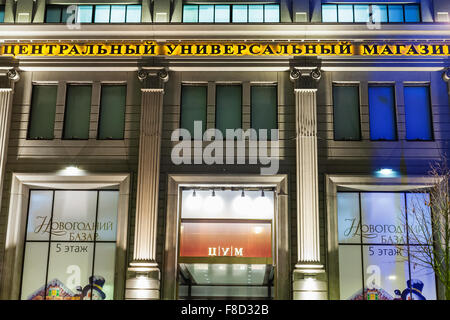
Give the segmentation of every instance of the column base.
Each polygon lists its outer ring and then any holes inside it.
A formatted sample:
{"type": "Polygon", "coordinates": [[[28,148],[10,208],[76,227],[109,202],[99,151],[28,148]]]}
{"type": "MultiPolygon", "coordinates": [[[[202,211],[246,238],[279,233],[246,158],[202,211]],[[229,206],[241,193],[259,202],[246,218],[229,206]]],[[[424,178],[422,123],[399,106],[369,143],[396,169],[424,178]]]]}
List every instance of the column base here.
{"type": "Polygon", "coordinates": [[[127,276],[125,294],[125,300],[160,300],[160,271],[156,262],[131,262],[128,269],[127,276]]]}
{"type": "Polygon", "coordinates": [[[326,276],[325,271],[323,265],[317,264],[297,264],[293,273],[293,300],[328,300],[328,290],[326,276]]]}

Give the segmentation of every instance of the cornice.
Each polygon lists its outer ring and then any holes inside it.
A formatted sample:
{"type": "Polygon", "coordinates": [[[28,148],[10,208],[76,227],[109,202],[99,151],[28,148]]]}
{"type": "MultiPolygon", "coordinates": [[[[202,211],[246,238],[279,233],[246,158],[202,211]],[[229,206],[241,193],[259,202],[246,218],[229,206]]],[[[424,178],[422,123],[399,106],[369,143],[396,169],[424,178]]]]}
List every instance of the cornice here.
{"type": "Polygon", "coordinates": [[[230,24],[143,24],[88,24],[80,25],[80,29],[70,29],[64,25],[56,24],[0,24],[0,39],[9,42],[14,42],[24,40],[74,40],[78,41],[93,40],[127,40],[160,41],[213,40],[270,41],[274,40],[283,41],[313,41],[317,40],[324,41],[328,40],[339,41],[363,41],[378,40],[382,41],[397,40],[411,41],[418,40],[437,40],[441,41],[450,40],[450,24],[435,23],[382,25],[380,29],[369,29],[366,25],[344,24],[331,25],[327,24],[262,24],[252,25],[230,24]]]}

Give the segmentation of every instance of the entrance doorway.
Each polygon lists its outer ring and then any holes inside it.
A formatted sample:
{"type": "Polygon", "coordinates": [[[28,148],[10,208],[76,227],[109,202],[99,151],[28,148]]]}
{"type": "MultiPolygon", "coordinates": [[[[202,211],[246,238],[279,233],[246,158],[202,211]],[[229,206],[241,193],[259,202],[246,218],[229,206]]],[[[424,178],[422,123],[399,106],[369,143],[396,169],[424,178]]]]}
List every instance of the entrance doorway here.
{"type": "Polygon", "coordinates": [[[272,299],[275,279],[274,252],[274,188],[255,187],[193,186],[181,189],[181,211],[179,227],[178,276],[178,299],[272,299]]]}

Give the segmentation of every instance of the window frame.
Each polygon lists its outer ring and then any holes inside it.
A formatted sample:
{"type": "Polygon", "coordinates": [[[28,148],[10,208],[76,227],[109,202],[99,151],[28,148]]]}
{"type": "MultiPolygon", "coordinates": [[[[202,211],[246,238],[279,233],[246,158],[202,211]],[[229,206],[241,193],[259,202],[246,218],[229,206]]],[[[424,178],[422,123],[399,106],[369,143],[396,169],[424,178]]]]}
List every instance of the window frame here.
{"type": "MultiPolygon", "coordinates": [[[[420,189],[429,188],[435,185],[436,181],[433,177],[415,176],[409,176],[406,183],[404,177],[375,177],[372,175],[358,175],[326,174],[324,183],[326,198],[326,226],[327,234],[326,241],[328,246],[326,264],[329,271],[329,282],[330,286],[329,295],[330,299],[339,301],[340,297],[339,269],[338,240],[337,192],[340,192],[351,189],[357,192],[368,192],[375,191],[397,192],[416,191],[420,189]]],[[[441,299],[442,292],[437,286],[437,298],[441,299]]]]}
{"type": "Polygon", "coordinates": [[[105,141],[121,141],[125,140],[125,126],[126,122],[127,106],[127,95],[128,87],[126,82],[122,83],[112,83],[104,82],[100,84],[100,93],[99,91],[100,99],[98,116],[97,131],[97,135],[96,140],[105,141]],[[100,136],[101,118],[102,120],[101,114],[102,116],[102,94],[103,86],[124,86],[125,88],[125,94],[124,115],[124,125],[122,134],[122,138],[109,138],[101,139],[100,136]]]}
{"type": "Polygon", "coordinates": [[[182,23],[191,24],[234,24],[232,23],[239,24],[259,24],[263,23],[272,24],[276,24],[281,23],[281,9],[279,3],[273,2],[275,3],[264,3],[260,4],[252,3],[218,3],[208,4],[200,3],[202,4],[194,3],[187,3],[183,4],[182,16],[181,19],[182,23]],[[255,6],[258,5],[263,5],[263,22],[249,22],[249,6],[255,6]],[[213,5],[213,22],[199,22],[199,18],[200,6],[204,5],[213,5]],[[246,14],[247,12],[247,17],[246,22],[233,22],[233,7],[236,5],[243,6],[247,6],[246,14]],[[225,6],[223,5],[229,6],[229,22],[215,22],[215,16],[216,6],[221,6],[225,6]],[[197,22],[184,22],[184,9],[185,5],[193,6],[197,6],[197,22]],[[266,5],[278,5],[278,22],[266,22],[266,5]]]}
{"type": "Polygon", "coordinates": [[[361,116],[361,83],[359,82],[333,82],[332,85],[331,93],[332,97],[331,102],[332,100],[333,126],[333,141],[340,141],[355,142],[362,141],[363,139],[362,135],[361,116]],[[357,139],[336,139],[336,133],[335,135],[336,130],[335,121],[335,107],[334,88],[335,86],[339,86],[344,87],[351,86],[356,87],[358,88],[357,93],[358,91],[358,116],[359,122],[358,120],[359,128],[359,138],[357,139]]]}
{"type": "MultiPolygon", "coordinates": [[[[275,87],[275,92],[276,110],[275,115],[276,113],[276,127],[271,129],[275,129],[278,130],[279,128],[279,100],[278,88],[279,84],[277,83],[250,83],[249,88],[250,98],[249,96],[250,104],[249,126],[249,129],[254,129],[253,127],[252,106],[253,99],[252,98],[252,87],[275,87]]],[[[268,130],[267,135],[267,140],[265,141],[272,141],[271,138],[270,129],[265,128],[268,130]]],[[[251,140],[255,140],[259,141],[259,132],[257,132],[255,137],[250,137],[251,140]]],[[[280,140],[279,132],[276,140],[272,140],[275,141],[280,140]]]]}
{"type": "Polygon", "coordinates": [[[434,142],[435,140],[434,126],[433,111],[432,97],[431,87],[431,83],[411,83],[405,82],[402,87],[403,91],[403,100],[405,127],[405,141],[410,142],[434,142]],[[428,109],[430,116],[430,124],[429,122],[430,130],[430,139],[407,139],[406,132],[407,131],[406,126],[407,126],[406,119],[406,105],[404,99],[404,93],[405,87],[427,87],[428,89],[428,109]]]}
{"type": "MultiPolygon", "coordinates": [[[[240,125],[242,130],[243,126],[243,112],[244,92],[244,88],[242,83],[216,83],[215,86],[215,102],[214,111],[215,109],[214,119],[215,129],[218,129],[217,126],[217,86],[239,86],[241,90],[240,108],[241,110],[241,118],[240,125]]],[[[226,132],[222,132],[222,135],[225,140],[226,137],[226,132]]],[[[237,137],[235,137],[235,140],[237,140],[237,137]]],[[[251,113],[250,111],[250,115],[251,117],[251,113]]]]}
{"type": "MultiPolygon", "coordinates": [[[[190,132],[191,136],[190,142],[191,141],[203,141],[203,136],[205,132],[208,128],[208,106],[209,88],[208,83],[204,82],[192,83],[185,83],[181,82],[180,85],[180,107],[179,124],[179,128],[182,129],[189,130],[187,129],[182,127],[183,107],[182,108],[183,96],[183,86],[187,86],[204,87],[206,88],[206,95],[205,116],[205,131],[202,132],[202,136],[201,140],[195,140],[194,134],[190,132]]],[[[183,137],[180,134],[179,139],[181,141],[183,137]]]]}
{"type": "MultiPolygon", "coordinates": [[[[23,239],[22,258],[20,283],[19,286],[19,300],[24,300],[26,299],[21,299],[23,286],[26,248],[27,243],[45,243],[48,247],[46,266],[46,282],[42,285],[47,286],[49,279],[48,275],[50,263],[51,244],[55,242],[70,243],[83,243],[93,244],[92,259],[92,269],[90,273],[92,277],[94,274],[96,258],[96,243],[114,243],[116,247],[114,256],[116,260],[117,256],[117,250],[119,242],[118,235],[118,224],[120,219],[119,214],[120,199],[119,197],[117,207],[117,217],[116,236],[116,240],[96,240],[96,236],[92,241],[86,241],[82,240],[78,241],[70,240],[52,240],[51,234],[52,224],[50,222],[50,232],[48,240],[27,240],[27,232],[24,232],[23,239]]],[[[117,192],[120,197],[120,192],[119,188],[111,189],[103,189],[99,188],[93,189],[78,189],[74,188],[68,189],[59,189],[53,188],[49,189],[37,188],[30,188],[26,191],[28,192],[26,210],[25,228],[27,225],[28,227],[31,196],[32,191],[47,191],[52,192],[52,204],[50,216],[50,221],[52,221],[54,216],[54,211],[55,195],[56,191],[62,191],[66,192],[75,191],[79,191],[96,192],[96,202],[95,223],[97,226],[99,210],[99,198],[100,192],[117,192]]],[[[115,276],[114,279],[114,291],[112,299],[118,295],[116,283],[117,281],[115,276]]],[[[118,265],[117,261],[114,261],[114,274],[117,274],[118,265]]],[[[43,301],[47,300],[45,295],[43,301]]],[[[93,301],[92,296],[89,300],[93,301]]]]}
{"type": "Polygon", "coordinates": [[[374,3],[340,2],[322,2],[321,5],[321,23],[330,24],[361,24],[374,23],[387,24],[385,23],[394,24],[412,24],[423,23],[422,18],[422,9],[420,3],[388,3],[390,2],[383,3],[374,3]],[[368,22],[355,22],[355,5],[368,5],[369,9],[369,13],[368,22]],[[353,15],[352,22],[339,22],[339,5],[352,5],[353,15]],[[386,6],[387,22],[373,22],[373,5],[386,6]],[[336,6],[336,22],[323,22],[323,7],[326,6],[332,6],[332,5],[336,6]],[[389,8],[393,6],[401,6],[402,10],[403,22],[391,22],[389,16],[389,8]],[[406,6],[411,7],[417,7],[419,20],[412,22],[407,22],[405,18],[406,18],[406,14],[405,9],[406,6]]]}
{"type": "Polygon", "coordinates": [[[58,103],[59,86],[57,82],[51,82],[45,83],[33,82],[31,85],[30,102],[29,117],[28,121],[27,126],[26,140],[35,141],[51,141],[55,140],[55,128],[56,114],[58,103]],[[55,117],[53,123],[53,134],[51,139],[47,139],[33,138],[30,137],[30,128],[32,120],[32,110],[33,104],[32,106],[33,98],[33,91],[35,86],[55,86],[56,88],[56,92],[55,117]]]}
{"type": "Polygon", "coordinates": [[[392,142],[399,141],[398,128],[398,119],[397,112],[398,114],[397,97],[396,89],[395,83],[371,83],[369,82],[367,87],[368,89],[367,98],[368,96],[369,122],[368,121],[369,129],[369,140],[373,142],[392,142]],[[393,100],[394,104],[393,107],[394,129],[395,138],[390,140],[382,139],[372,139],[370,123],[370,110],[369,89],[371,87],[391,87],[393,91],[393,100]]]}
{"type": "Polygon", "coordinates": [[[93,99],[92,99],[94,91],[94,87],[92,82],[68,82],[65,86],[64,112],[63,123],[61,135],[61,140],[76,141],[86,141],[90,140],[90,124],[91,120],[92,110],[93,99]],[[69,86],[85,86],[87,85],[91,86],[91,91],[90,104],[89,109],[90,109],[89,113],[90,117],[89,118],[88,133],[88,137],[86,138],[69,138],[65,137],[66,122],[67,112],[67,106],[68,90],[69,86]]]}
{"type": "MultiPolygon", "coordinates": [[[[398,246],[404,247],[407,252],[407,256],[404,262],[408,264],[408,273],[409,279],[412,279],[411,270],[411,262],[410,247],[424,246],[424,244],[418,244],[410,243],[409,235],[409,231],[406,232],[406,243],[385,243],[387,244],[379,243],[369,243],[371,242],[364,243],[362,236],[362,229],[360,229],[360,242],[356,243],[340,243],[337,237],[337,250],[339,251],[340,246],[357,247],[361,248],[361,261],[360,261],[362,273],[361,274],[362,285],[361,289],[363,293],[367,286],[365,282],[364,259],[364,247],[373,246],[377,247],[378,246],[392,247],[394,248],[398,246]]],[[[418,192],[412,189],[406,190],[389,191],[387,190],[384,191],[362,190],[357,189],[353,190],[343,189],[345,190],[336,190],[336,200],[339,193],[358,193],[359,219],[361,226],[363,221],[362,216],[362,202],[361,197],[362,193],[379,193],[402,194],[404,195],[404,199],[405,211],[408,212],[408,205],[407,194],[413,194],[418,192]]],[[[436,294],[436,299],[439,299],[439,295],[440,293],[438,279],[433,271],[434,279],[435,281],[434,286],[436,294]]],[[[336,201],[336,226],[338,229],[339,212],[337,212],[337,199],[336,201]]],[[[430,219],[433,220],[433,211],[430,207],[430,219]]],[[[409,214],[406,214],[406,223],[409,227],[408,218],[409,214]]],[[[337,262],[340,267],[339,256],[337,262]]],[[[429,192],[428,194],[431,199],[431,195],[429,192]]],[[[433,229],[430,233],[434,234],[433,229]]],[[[341,299],[339,290],[339,299],[341,299]]],[[[340,282],[339,278],[337,282],[340,282]]],[[[340,273],[338,273],[339,277],[340,273]]]]}

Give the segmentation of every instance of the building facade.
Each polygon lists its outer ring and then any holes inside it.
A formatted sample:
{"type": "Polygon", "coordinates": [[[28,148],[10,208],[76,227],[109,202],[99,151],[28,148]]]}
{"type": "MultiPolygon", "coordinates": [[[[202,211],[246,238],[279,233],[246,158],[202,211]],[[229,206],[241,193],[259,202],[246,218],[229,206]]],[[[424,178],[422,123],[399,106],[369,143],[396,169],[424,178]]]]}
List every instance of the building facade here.
{"type": "Polygon", "coordinates": [[[335,299],[439,299],[445,295],[431,270],[414,260],[409,253],[415,246],[400,223],[420,190],[434,184],[428,173],[432,161],[439,161],[449,152],[450,120],[448,73],[450,2],[443,0],[378,1],[284,0],[235,1],[153,0],[119,1],[0,0],[1,77],[0,98],[0,295],[2,299],[335,299]]]}

